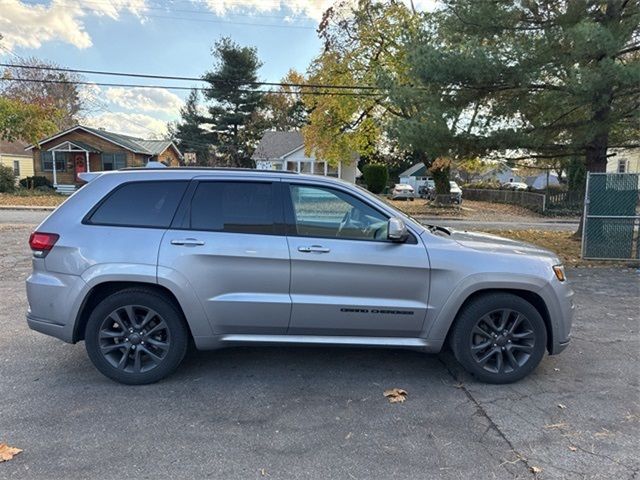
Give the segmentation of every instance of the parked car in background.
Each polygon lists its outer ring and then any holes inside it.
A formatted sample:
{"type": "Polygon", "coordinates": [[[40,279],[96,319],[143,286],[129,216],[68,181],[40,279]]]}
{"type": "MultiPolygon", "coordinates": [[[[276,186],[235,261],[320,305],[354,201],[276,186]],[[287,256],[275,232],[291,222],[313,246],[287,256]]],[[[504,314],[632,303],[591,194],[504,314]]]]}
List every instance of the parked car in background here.
{"type": "Polygon", "coordinates": [[[435,191],[435,182],[432,178],[428,178],[425,183],[425,184],[420,186],[418,190],[418,194],[420,198],[431,199],[435,191]]]}
{"type": "Polygon", "coordinates": [[[392,190],[391,195],[391,200],[409,200],[413,201],[415,197],[415,193],[414,189],[411,185],[405,184],[395,184],[392,190]]]}
{"type": "Polygon", "coordinates": [[[526,183],[520,182],[507,182],[503,184],[502,183],[501,188],[506,189],[522,191],[524,191],[528,190],[528,186],[526,183]]]}
{"type": "Polygon", "coordinates": [[[461,189],[455,181],[450,181],[450,196],[452,201],[458,204],[462,204],[462,191],[461,189]]]}

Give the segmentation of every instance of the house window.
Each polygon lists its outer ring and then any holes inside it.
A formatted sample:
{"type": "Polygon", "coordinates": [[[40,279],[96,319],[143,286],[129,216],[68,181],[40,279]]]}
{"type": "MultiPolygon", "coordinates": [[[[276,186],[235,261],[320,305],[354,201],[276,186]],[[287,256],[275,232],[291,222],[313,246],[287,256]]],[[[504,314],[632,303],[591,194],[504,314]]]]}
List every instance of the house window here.
{"type": "Polygon", "coordinates": [[[627,161],[625,160],[619,160],[618,162],[618,166],[617,173],[621,173],[622,174],[627,172],[627,161]]]}
{"type": "Polygon", "coordinates": [[[117,170],[126,167],[126,153],[102,153],[102,171],[117,170]]]}
{"type": "MultiPolygon", "coordinates": [[[[43,171],[53,171],[53,151],[45,151],[41,152],[42,168],[43,171]]],[[[55,156],[56,158],[56,171],[65,171],[67,162],[68,156],[67,152],[56,152],[55,156]]]]}
{"type": "Polygon", "coordinates": [[[16,160],[14,161],[13,162],[13,170],[14,176],[19,177],[20,175],[20,162],[16,160]]]}

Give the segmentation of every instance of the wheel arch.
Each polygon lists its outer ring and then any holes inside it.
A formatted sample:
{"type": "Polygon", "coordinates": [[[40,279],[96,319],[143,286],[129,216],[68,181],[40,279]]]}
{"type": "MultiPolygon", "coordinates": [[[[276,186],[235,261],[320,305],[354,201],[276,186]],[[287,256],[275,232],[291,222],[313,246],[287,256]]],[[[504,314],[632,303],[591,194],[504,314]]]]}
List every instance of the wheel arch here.
{"type": "Polygon", "coordinates": [[[467,296],[458,309],[448,329],[445,344],[447,346],[452,332],[461,313],[468,304],[478,298],[494,293],[510,293],[523,299],[535,307],[542,318],[546,329],[547,337],[547,341],[546,348],[548,352],[552,351],[554,334],[551,321],[549,310],[543,298],[538,294],[530,290],[511,288],[485,288],[473,292],[467,296]]]}
{"type": "Polygon", "coordinates": [[[103,300],[113,294],[120,291],[132,288],[139,288],[151,291],[161,295],[171,302],[180,313],[189,333],[190,338],[193,339],[193,335],[190,324],[180,303],[171,290],[163,286],[157,284],[139,281],[105,281],[92,287],[85,296],[78,312],[75,323],[73,334],[73,343],[84,340],[85,327],[93,309],[103,300]]]}

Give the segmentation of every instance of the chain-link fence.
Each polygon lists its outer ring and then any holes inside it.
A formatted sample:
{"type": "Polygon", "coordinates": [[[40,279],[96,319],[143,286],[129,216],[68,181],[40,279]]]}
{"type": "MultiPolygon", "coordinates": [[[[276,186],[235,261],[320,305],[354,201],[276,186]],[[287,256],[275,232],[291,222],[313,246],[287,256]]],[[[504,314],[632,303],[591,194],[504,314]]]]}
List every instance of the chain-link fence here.
{"type": "Polygon", "coordinates": [[[582,257],[586,259],[617,259],[621,260],[640,259],[639,235],[640,217],[640,174],[621,174],[589,173],[587,180],[586,193],[584,209],[584,224],[582,238],[582,257]]]}

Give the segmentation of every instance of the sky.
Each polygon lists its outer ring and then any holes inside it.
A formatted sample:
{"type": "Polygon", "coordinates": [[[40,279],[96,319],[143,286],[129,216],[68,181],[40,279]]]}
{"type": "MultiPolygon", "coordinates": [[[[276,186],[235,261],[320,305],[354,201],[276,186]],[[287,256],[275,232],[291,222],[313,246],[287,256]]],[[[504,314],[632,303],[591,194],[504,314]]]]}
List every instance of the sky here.
{"type": "MultiPolygon", "coordinates": [[[[0,0],[0,63],[10,63],[26,57],[34,57],[54,62],[67,68],[197,77],[213,67],[211,48],[217,39],[228,36],[241,45],[256,47],[263,65],[259,73],[263,81],[278,81],[292,68],[303,72],[322,47],[315,31],[323,13],[334,0],[0,0]]],[[[85,88],[83,94],[91,108],[84,123],[109,130],[141,137],[153,137],[166,133],[166,123],[177,119],[186,93],[181,91],[96,86],[85,88]]],[[[86,81],[117,83],[159,83],[146,79],[137,81],[130,78],[84,75],[86,81]]],[[[414,0],[415,8],[428,8],[435,0],[414,0]]]]}

